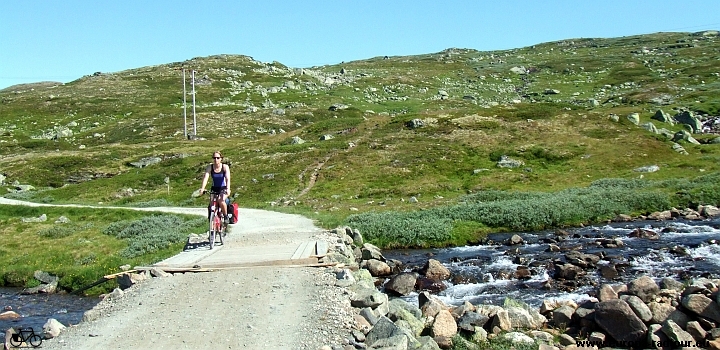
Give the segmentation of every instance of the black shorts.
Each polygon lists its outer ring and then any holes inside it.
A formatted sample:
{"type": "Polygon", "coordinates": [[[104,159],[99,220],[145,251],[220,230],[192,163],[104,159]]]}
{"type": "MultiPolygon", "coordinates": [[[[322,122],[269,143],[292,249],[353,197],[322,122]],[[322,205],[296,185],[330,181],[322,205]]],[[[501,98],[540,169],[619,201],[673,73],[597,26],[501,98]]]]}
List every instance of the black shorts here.
{"type": "Polygon", "coordinates": [[[213,193],[221,193],[225,194],[226,192],[227,187],[225,186],[219,187],[211,186],[210,192],[213,193]]]}

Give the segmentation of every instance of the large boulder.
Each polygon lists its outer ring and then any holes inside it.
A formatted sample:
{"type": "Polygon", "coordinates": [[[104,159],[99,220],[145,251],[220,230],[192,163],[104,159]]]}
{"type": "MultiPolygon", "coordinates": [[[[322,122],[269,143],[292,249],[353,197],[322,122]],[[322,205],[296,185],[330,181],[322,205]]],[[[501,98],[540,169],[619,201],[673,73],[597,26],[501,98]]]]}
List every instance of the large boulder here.
{"type": "Polygon", "coordinates": [[[455,320],[450,311],[446,310],[441,310],[436,316],[431,329],[433,337],[447,337],[452,338],[457,332],[457,324],[455,320]]]}
{"type": "Polygon", "coordinates": [[[710,319],[716,322],[720,322],[720,306],[713,300],[707,297],[702,294],[692,294],[686,296],[682,298],[682,305],[689,310],[694,313],[700,316],[705,318],[710,319]]]}
{"type": "Polygon", "coordinates": [[[587,254],[576,251],[572,251],[565,254],[566,261],[574,265],[578,266],[582,268],[586,268],[595,267],[600,260],[599,256],[592,254],[587,254]]]}
{"type": "Polygon", "coordinates": [[[683,344],[694,344],[695,341],[691,334],[690,334],[684,330],[672,320],[666,320],[662,325],[662,332],[673,342],[677,342],[683,344]]]}
{"type": "Polygon", "coordinates": [[[672,139],[670,140],[674,142],[685,141],[689,143],[694,144],[700,145],[699,144],[701,143],[695,139],[695,138],[691,136],[691,133],[686,130],[681,130],[674,133],[672,139]]]}
{"type": "Polygon", "coordinates": [[[402,296],[406,296],[414,291],[416,281],[416,277],[415,273],[402,273],[393,277],[386,283],[384,287],[386,292],[402,296]]]}
{"type": "Polygon", "coordinates": [[[554,325],[559,328],[564,328],[568,326],[572,323],[573,315],[575,312],[575,308],[567,305],[562,305],[564,306],[559,307],[552,311],[552,317],[554,325]]]}
{"type": "Polygon", "coordinates": [[[0,320],[15,320],[21,318],[21,315],[16,312],[11,310],[8,310],[1,313],[0,314],[0,320]]]}
{"type": "Polygon", "coordinates": [[[142,168],[155,164],[159,163],[163,160],[162,159],[158,157],[146,157],[136,161],[127,163],[130,165],[137,168],[142,168]]]}
{"type": "Polygon", "coordinates": [[[648,276],[642,276],[628,283],[628,291],[629,293],[637,296],[645,302],[650,302],[659,291],[659,287],[653,279],[648,276]]]}
{"type": "Polygon", "coordinates": [[[662,110],[657,110],[655,114],[651,117],[651,119],[661,121],[659,122],[674,124],[674,122],[671,116],[667,113],[662,110]]]}
{"type": "Polygon", "coordinates": [[[556,279],[567,280],[574,280],[579,277],[583,276],[585,273],[582,268],[569,263],[561,264],[555,265],[554,273],[556,279]]]}
{"type": "Polygon", "coordinates": [[[433,295],[427,292],[420,292],[418,296],[418,301],[422,315],[426,317],[435,317],[440,311],[444,310],[448,310],[448,308],[440,299],[433,295]]]}
{"type": "Polygon", "coordinates": [[[362,249],[361,248],[362,254],[362,259],[365,260],[374,259],[382,261],[385,261],[385,259],[381,252],[381,249],[376,246],[369,243],[364,243],[362,249]]]}
{"type": "Polygon", "coordinates": [[[506,307],[512,328],[523,329],[538,329],[542,327],[547,320],[544,316],[540,315],[537,311],[533,310],[529,310],[521,307],[506,307]]]}
{"type": "Polygon", "coordinates": [[[351,306],[359,308],[364,308],[366,307],[375,308],[386,302],[387,302],[387,296],[373,288],[369,288],[363,287],[359,285],[354,285],[350,298],[351,306]]]}
{"type": "Polygon", "coordinates": [[[398,328],[390,319],[382,315],[374,325],[372,329],[367,333],[365,344],[374,344],[377,340],[389,338],[397,332],[398,328]]]}
{"type": "Polygon", "coordinates": [[[469,332],[475,332],[475,327],[483,327],[489,321],[489,317],[485,315],[480,314],[476,312],[466,312],[463,316],[459,318],[458,323],[459,328],[465,330],[469,332]]]}
{"type": "Polygon", "coordinates": [[[619,298],[629,303],[628,304],[638,317],[644,322],[648,323],[652,318],[652,313],[650,309],[639,297],[632,295],[624,295],[619,298]]]}
{"type": "Polygon", "coordinates": [[[61,323],[54,318],[50,318],[43,326],[43,334],[45,339],[49,339],[57,337],[66,327],[61,323]]]}
{"type": "Polygon", "coordinates": [[[398,325],[400,320],[406,322],[406,325],[412,333],[413,338],[420,336],[424,328],[424,323],[421,319],[421,313],[419,309],[401,299],[396,298],[391,300],[389,303],[389,310],[387,317],[394,321],[398,325]]]}
{"type": "Polygon", "coordinates": [[[420,271],[420,273],[424,275],[429,278],[437,280],[444,280],[450,277],[450,271],[438,261],[434,259],[429,259],[420,271]]]}
{"type": "Polygon", "coordinates": [[[386,263],[382,261],[375,259],[370,259],[366,261],[366,267],[370,272],[372,276],[386,276],[391,274],[391,270],[390,266],[386,263]]]}
{"type": "Polygon", "coordinates": [[[687,125],[692,131],[692,133],[702,133],[702,123],[691,111],[685,111],[678,114],[674,117],[677,122],[683,124],[687,125]]]}
{"type": "Polygon", "coordinates": [[[625,301],[618,299],[600,302],[595,305],[595,323],[617,341],[624,342],[637,342],[645,338],[648,330],[646,326],[625,301]]]}
{"type": "Polygon", "coordinates": [[[631,122],[632,124],[639,125],[640,121],[640,117],[639,113],[632,113],[626,116],[627,120],[631,122]]]}

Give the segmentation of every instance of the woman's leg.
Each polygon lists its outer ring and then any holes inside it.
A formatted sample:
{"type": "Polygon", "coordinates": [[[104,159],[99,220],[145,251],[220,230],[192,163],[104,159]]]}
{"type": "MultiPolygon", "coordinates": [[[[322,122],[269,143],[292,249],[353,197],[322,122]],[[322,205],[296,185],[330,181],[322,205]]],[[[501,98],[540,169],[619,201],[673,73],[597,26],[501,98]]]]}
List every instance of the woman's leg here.
{"type": "Polygon", "coordinates": [[[227,216],[227,206],[226,201],[227,195],[225,194],[222,195],[222,200],[220,201],[220,205],[223,213],[226,218],[227,216]]]}

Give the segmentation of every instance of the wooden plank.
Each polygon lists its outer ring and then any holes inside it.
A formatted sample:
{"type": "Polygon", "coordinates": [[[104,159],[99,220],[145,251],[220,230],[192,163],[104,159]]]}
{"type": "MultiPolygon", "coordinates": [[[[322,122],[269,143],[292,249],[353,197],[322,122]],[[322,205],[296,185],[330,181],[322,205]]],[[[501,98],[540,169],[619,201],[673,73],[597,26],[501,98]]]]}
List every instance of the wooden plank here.
{"type": "Polygon", "coordinates": [[[302,253],[301,258],[300,256],[301,259],[305,258],[309,258],[311,254],[313,254],[315,250],[316,246],[316,241],[308,241],[306,246],[302,253]]]}
{"type": "Polygon", "coordinates": [[[299,245],[294,253],[291,258],[292,259],[297,259],[301,258],[302,254],[306,247],[308,243],[306,240],[305,242],[303,242],[299,245]]]}
{"type": "Polygon", "coordinates": [[[104,276],[105,279],[113,279],[120,275],[137,272],[137,269],[132,269],[134,270],[129,270],[113,274],[107,275],[104,276]]]}
{"type": "Polygon", "coordinates": [[[320,241],[316,241],[316,256],[323,256],[327,255],[328,248],[328,244],[327,241],[321,240],[320,241]]]}
{"type": "Polygon", "coordinates": [[[242,263],[223,263],[209,264],[203,265],[203,268],[211,268],[220,269],[224,268],[245,267],[259,267],[282,266],[292,266],[299,265],[297,266],[318,265],[318,258],[301,258],[299,259],[289,259],[269,261],[252,262],[242,263]]]}
{"type": "Polygon", "coordinates": [[[155,269],[158,269],[168,273],[187,272],[207,272],[212,271],[201,267],[175,267],[159,266],[155,266],[145,267],[139,266],[141,267],[135,267],[136,270],[143,271],[155,269]]]}
{"type": "MultiPolygon", "coordinates": [[[[164,272],[172,273],[199,272],[197,273],[206,272],[212,272],[224,270],[242,269],[260,267],[319,267],[344,266],[344,264],[340,264],[336,262],[326,263],[318,263],[316,259],[311,258],[309,259],[282,260],[269,262],[243,263],[236,266],[228,266],[231,264],[221,264],[226,266],[220,266],[220,264],[208,265],[212,267],[204,268],[183,268],[177,267],[166,270],[164,272]]],[[[145,269],[141,267],[139,270],[145,269]]]]}

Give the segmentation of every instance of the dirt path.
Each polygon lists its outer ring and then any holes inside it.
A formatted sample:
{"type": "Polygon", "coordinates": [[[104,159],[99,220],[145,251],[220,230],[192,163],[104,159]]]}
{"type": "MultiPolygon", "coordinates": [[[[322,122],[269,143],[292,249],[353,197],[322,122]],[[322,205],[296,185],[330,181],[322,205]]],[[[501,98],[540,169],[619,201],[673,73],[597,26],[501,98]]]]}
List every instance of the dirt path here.
{"type": "MultiPolygon", "coordinates": [[[[176,274],[171,277],[149,279],[127,289],[122,297],[103,301],[98,307],[100,318],[67,328],[59,337],[43,342],[44,349],[317,349],[323,345],[341,344],[353,322],[348,302],[341,289],[334,286],[334,275],[324,268],[290,267],[254,267],[203,273],[176,274]]],[[[239,223],[231,226],[229,243],[246,245],[290,242],[316,238],[327,238],[327,233],[313,225],[312,221],[301,216],[251,209],[241,209],[239,223]]],[[[151,208],[151,210],[204,215],[204,209],[168,208],[151,208]]],[[[42,205],[0,198],[0,204],[42,205]]]]}

